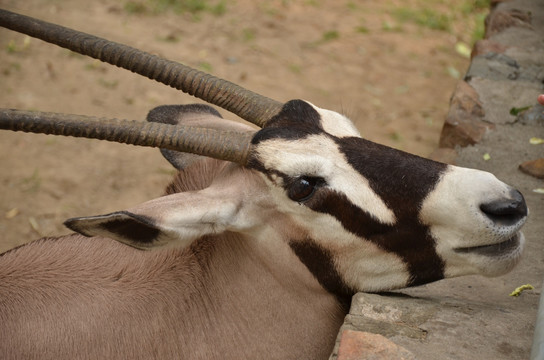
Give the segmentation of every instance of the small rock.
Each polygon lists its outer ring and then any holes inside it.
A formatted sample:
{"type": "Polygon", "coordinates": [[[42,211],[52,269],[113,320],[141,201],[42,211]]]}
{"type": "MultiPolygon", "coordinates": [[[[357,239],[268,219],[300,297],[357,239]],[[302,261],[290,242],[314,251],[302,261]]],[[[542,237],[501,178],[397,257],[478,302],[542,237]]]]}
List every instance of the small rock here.
{"type": "Polygon", "coordinates": [[[342,335],[337,360],[388,360],[392,359],[401,360],[416,360],[415,356],[409,351],[381,335],[374,334],[366,332],[349,330],[345,330],[342,335]]]}
{"type": "Polygon", "coordinates": [[[230,64],[235,64],[239,63],[239,59],[237,57],[233,56],[228,56],[226,59],[227,63],[230,64]]]}
{"type": "Polygon", "coordinates": [[[519,165],[519,169],[523,172],[525,173],[541,179],[544,179],[544,158],[540,158],[535,160],[527,161],[519,165]]]}
{"type": "Polygon", "coordinates": [[[488,130],[494,128],[493,124],[482,121],[485,114],[477,92],[466,81],[459,81],[450,101],[450,107],[441,134],[439,147],[444,148],[454,148],[457,146],[465,146],[472,145],[480,141],[488,130]]]}
{"type": "Polygon", "coordinates": [[[544,105],[537,104],[526,110],[520,113],[516,120],[525,125],[544,125],[544,105]]]}

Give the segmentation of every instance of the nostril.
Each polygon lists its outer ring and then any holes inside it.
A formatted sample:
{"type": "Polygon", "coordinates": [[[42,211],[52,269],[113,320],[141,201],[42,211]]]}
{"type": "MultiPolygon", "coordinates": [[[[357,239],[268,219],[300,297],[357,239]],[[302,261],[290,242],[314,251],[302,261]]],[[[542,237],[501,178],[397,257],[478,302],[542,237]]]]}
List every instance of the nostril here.
{"type": "Polygon", "coordinates": [[[518,190],[512,190],[510,194],[512,198],[507,198],[494,201],[480,205],[480,210],[489,218],[495,222],[502,225],[513,225],[523,218],[527,216],[528,210],[523,196],[518,190]]]}

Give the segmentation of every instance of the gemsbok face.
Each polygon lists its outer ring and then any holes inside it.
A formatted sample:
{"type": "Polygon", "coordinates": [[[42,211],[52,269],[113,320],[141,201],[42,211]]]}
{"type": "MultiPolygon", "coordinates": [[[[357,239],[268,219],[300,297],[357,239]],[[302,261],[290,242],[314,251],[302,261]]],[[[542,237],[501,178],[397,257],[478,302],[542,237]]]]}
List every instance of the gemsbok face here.
{"type": "Polygon", "coordinates": [[[518,191],[501,182],[489,173],[442,164],[379,145],[361,138],[349,120],[334,112],[320,109],[301,101],[292,101],[253,138],[253,149],[250,166],[260,171],[271,185],[283,190],[276,198],[283,200],[277,206],[291,215],[297,224],[304,224],[308,237],[305,244],[291,244],[295,250],[300,246],[328,249],[332,262],[338,266],[348,286],[361,291],[378,290],[421,284],[446,277],[478,273],[491,276],[499,275],[511,270],[520,258],[524,240],[519,230],[525,221],[527,210],[523,197],[518,191]]]}

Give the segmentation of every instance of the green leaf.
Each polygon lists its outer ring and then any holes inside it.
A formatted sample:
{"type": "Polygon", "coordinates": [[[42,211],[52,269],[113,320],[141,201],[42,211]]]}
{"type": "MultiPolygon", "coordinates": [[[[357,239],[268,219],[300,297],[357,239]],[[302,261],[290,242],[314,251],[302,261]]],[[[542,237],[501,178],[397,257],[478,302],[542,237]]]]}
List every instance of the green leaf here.
{"type": "Polygon", "coordinates": [[[510,115],[516,116],[522,112],[531,108],[531,106],[524,106],[526,107],[515,108],[517,107],[512,107],[510,110],[510,115]]]}

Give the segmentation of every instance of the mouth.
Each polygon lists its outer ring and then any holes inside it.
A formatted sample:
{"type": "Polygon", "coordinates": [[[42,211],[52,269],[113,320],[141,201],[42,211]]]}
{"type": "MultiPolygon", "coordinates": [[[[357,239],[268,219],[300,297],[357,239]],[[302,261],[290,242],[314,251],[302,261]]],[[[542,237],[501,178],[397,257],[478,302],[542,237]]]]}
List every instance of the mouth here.
{"type": "Polygon", "coordinates": [[[482,255],[486,256],[495,257],[507,254],[512,252],[520,246],[520,233],[516,233],[515,235],[508,239],[502,242],[495,244],[478,246],[472,247],[456,248],[455,252],[466,254],[468,253],[482,255]]]}

